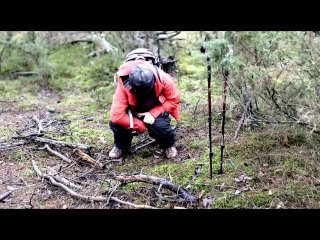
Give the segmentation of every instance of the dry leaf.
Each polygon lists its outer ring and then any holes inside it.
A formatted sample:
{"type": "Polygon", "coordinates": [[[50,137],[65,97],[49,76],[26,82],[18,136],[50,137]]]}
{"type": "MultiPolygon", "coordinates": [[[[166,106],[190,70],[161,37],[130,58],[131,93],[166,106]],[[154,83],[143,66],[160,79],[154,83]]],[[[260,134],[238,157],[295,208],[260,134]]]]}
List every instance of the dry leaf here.
{"type": "Polygon", "coordinates": [[[234,195],[238,195],[242,192],[240,190],[236,190],[234,194],[234,195]]]}

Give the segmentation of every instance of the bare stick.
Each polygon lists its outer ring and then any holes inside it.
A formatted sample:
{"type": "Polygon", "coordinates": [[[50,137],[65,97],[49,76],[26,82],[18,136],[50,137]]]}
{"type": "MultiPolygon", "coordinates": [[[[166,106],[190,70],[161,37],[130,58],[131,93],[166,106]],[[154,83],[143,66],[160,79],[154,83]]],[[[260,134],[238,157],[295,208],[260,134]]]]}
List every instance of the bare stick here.
{"type": "Polygon", "coordinates": [[[74,152],[75,154],[81,158],[81,159],[94,165],[98,165],[101,168],[103,168],[103,164],[97,161],[85,153],[83,152],[79,149],[75,149],[74,152]]]}
{"type": "Polygon", "coordinates": [[[58,152],[53,150],[53,149],[50,148],[48,144],[45,144],[44,148],[45,146],[45,150],[46,149],[51,153],[65,161],[69,163],[70,163],[73,161],[71,160],[58,152]]]}
{"type": "Polygon", "coordinates": [[[90,146],[83,144],[73,143],[69,143],[67,142],[54,140],[40,137],[35,137],[34,140],[40,142],[46,143],[59,146],[65,146],[75,148],[86,149],[84,150],[91,148],[90,146]]]}
{"type": "MultiPolygon", "coordinates": [[[[53,177],[46,174],[43,174],[37,166],[35,161],[33,160],[32,159],[32,164],[34,169],[38,175],[38,176],[43,177],[47,179],[55,186],[61,187],[62,188],[72,196],[89,202],[95,201],[102,202],[106,202],[108,198],[104,197],[95,197],[84,195],[79,194],[69,188],[63,184],[56,181],[53,177]]],[[[144,208],[151,209],[155,209],[157,208],[147,205],[137,205],[129,202],[123,201],[115,197],[111,197],[110,199],[117,202],[136,208],[144,208]]]]}
{"type": "Polygon", "coordinates": [[[157,209],[157,208],[147,205],[137,205],[130,202],[124,201],[121,200],[115,197],[111,197],[111,200],[115,201],[119,203],[133,207],[139,209],[157,209]]]}
{"type": "Polygon", "coordinates": [[[141,175],[136,175],[130,176],[120,175],[115,177],[118,181],[127,183],[128,182],[142,182],[149,183],[157,185],[163,185],[161,186],[168,189],[171,191],[176,193],[179,197],[185,199],[183,200],[190,202],[194,202],[198,200],[195,196],[191,195],[184,189],[180,186],[175,185],[171,182],[164,179],[153,176],[143,175],[139,174],[141,175]]]}
{"type": "Polygon", "coordinates": [[[37,116],[33,116],[32,120],[38,124],[38,134],[39,134],[44,131],[42,124],[42,120],[39,120],[37,116]]]}
{"type": "Polygon", "coordinates": [[[42,173],[38,167],[37,166],[36,162],[32,159],[32,165],[35,171],[39,177],[44,177],[42,173]]]}
{"type": "Polygon", "coordinates": [[[121,187],[121,183],[119,183],[113,188],[112,188],[111,192],[110,192],[108,197],[107,200],[107,204],[109,204],[109,200],[110,200],[113,194],[117,189],[120,185],[121,187]]]}
{"type": "Polygon", "coordinates": [[[11,150],[18,147],[18,146],[23,145],[27,142],[24,141],[22,142],[9,144],[7,145],[0,145],[0,152],[4,151],[11,150]]]}
{"type": "Polygon", "coordinates": [[[59,175],[57,171],[50,167],[47,167],[49,175],[50,175],[56,180],[59,182],[60,182],[69,187],[78,188],[76,189],[81,189],[81,186],[75,184],[71,182],[65,178],[59,175]]]}
{"type": "Polygon", "coordinates": [[[12,195],[10,194],[14,191],[11,191],[7,192],[2,195],[0,195],[0,203],[2,201],[10,195],[12,195]]]}

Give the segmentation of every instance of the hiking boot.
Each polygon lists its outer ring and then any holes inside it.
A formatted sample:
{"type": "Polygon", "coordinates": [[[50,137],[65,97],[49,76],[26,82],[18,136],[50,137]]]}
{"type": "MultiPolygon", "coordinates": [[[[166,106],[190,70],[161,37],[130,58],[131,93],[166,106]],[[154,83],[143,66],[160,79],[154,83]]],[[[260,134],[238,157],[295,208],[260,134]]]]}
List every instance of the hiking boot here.
{"type": "Polygon", "coordinates": [[[173,146],[165,150],[165,154],[167,158],[175,158],[177,155],[177,151],[176,147],[173,146]]]}
{"type": "Polygon", "coordinates": [[[109,153],[109,158],[114,159],[118,159],[122,157],[122,151],[115,146],[116,147],[113,147],[111,151],[109,153]]]}

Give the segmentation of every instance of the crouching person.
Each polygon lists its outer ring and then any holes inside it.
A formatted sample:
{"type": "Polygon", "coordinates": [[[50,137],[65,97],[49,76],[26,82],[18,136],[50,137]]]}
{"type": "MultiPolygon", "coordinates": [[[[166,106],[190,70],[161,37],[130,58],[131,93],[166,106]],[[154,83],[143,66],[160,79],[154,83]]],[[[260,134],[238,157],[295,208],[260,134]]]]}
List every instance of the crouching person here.
{"type": "Polygon", "coordinates": [[[148,130],[148,134],[153,138],[164,151],[167,158],[175,158],[177,155],[177,150],[175,146],[175,135],[170,122],[170,115],[179,121],[179,115],[180,95],[178,90],[171,77],[156,66],[154,65],[155,61],[154,55],[146,49],[138,49],[128,54],[123,65],[121,65],[117,73],[117,87],[113,97],[110,115],[110,127],[114,134],[114,146],[109,155],[110,158],[120,158],[129,151],[134,133],[142,133],[148,130]],[[140,54],[142,50],[145,54],[140,54]],[[139,54],[134,54],[138,51],[139,54]]]}

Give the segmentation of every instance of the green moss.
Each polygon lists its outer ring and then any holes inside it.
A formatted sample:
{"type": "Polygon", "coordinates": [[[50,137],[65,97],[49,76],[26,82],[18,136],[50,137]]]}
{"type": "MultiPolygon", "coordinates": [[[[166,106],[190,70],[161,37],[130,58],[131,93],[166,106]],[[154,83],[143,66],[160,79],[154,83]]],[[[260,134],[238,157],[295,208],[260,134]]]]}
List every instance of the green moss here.
{"type": "Polygon", "coordinates": [[[24,151],[19,149],[17,149],[11,153],[10,158],[12,160],[16,162],[25,162],[29,160],[30,157],[31,156],[24,151]]]}
{"type": "Polygon", "coordinates": [[[234,191],[229,191],[221,194],[223,195],[219,197],[214,201],[213,208],[225,208],[229,209],[238,208],[269,208],[271,202],[274,197],[268,195],[268,192],[262,192],[254,194],[253,194],[249,192],[243,192],[238,195],[234,195],[234,191]]]}
{"type": "Polygon", "coordinates": [[[30,167],[26,167],[22,172],[21,175],[24,177],[28,177],[35,176],[37,175],[33,168],[31,167],[33,166],[28,166],[30,167]]]}
{"type": "Polygon", "coordinates": [[[49,59],[54,70],[55,74],[50,82],[51,86],[58,90],[67,90],[78,89],[82,91],[86,91],[99,88],[100,87],[106,87],[112,84],[114,79],[114,75],[117,68],[122,62],[122,60],[119,56],[110,54],[103,55],[99,58],[88,58],[87,56],[92,50],[91,46],[80,44],[77,45],[61,48],[49,57],[49,59]]]}
{"type": "Polygon", "coordinates": [[[0,142],[4,142],[10,139],[10,138],[13,134],[14,132],[15,131],[7,127],[1,127],[0,125],[0,142]]]}

